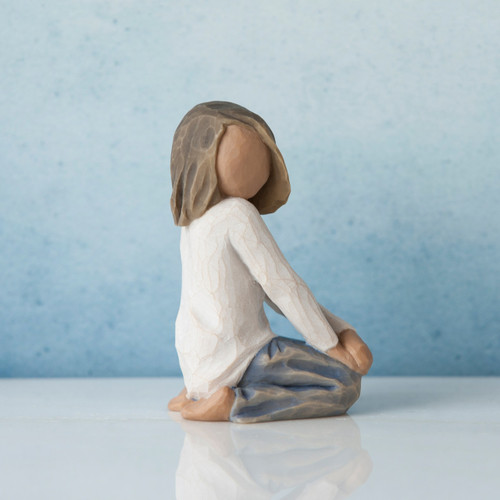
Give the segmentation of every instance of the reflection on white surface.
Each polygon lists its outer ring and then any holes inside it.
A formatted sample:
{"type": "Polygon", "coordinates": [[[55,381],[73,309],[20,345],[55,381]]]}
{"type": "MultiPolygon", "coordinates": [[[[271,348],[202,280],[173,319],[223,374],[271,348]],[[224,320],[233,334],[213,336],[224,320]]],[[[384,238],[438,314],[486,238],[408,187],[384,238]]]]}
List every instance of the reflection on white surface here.
{"type": "Polygon", "coordinates": [[[173,500],[177,486],[180,500],[288,498],[370,500],[471,500],[496,499],[500,490],[500,378],[382,378],[366,377],[360,400],[350,410],[351,417],[246,425],[214,423],[179,422],[179,415],[165,412],[166,401],[178,393],[183,383],[181,379],[110,379],[0,380],[0,500],[173,500]],[[370,460],[363,448],[368,450],[374,465],[370,474],[370,460]]]}
{"type": "Polygon", "coordinates": [[[338,500],[347,497],[367,479],[372,469],[372,463],[369,455],[362,447],[359,429],[351,417],[345,417],[265,423],[249,425],[197,422],[178,420],[186,434],[176,474],[176,488],[177,500],[238,498],[251,500],[276,498],[303,499],[325,498],[338,500]]]}

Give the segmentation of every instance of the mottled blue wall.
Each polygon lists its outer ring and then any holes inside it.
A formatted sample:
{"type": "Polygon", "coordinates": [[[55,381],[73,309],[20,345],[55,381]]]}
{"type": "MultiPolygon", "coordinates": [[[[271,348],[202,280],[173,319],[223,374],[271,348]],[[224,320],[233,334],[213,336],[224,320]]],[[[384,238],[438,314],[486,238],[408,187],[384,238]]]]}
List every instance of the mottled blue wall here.
{"type": "MultiPolygon", "coordinates": [[[[266,220],[287,257],[325,305],[354,324],[372,347],[376,360],[372,374],[500,374],[499,246],[500,148],[500,3],[496,1],[252,1],[172,2],[156,0],[101,1],[51,0],[44,2],[17,0],[0,6],[0,376],[178,375],[179,371],[172,339],[180,289],[179,233],[169,214],[169,157],[172,134],[183,114],[196,103],[212,99],[233,100],[263,115],[274,131],[289,168],[293,191],[288,204],[266,220]]],[[[286,322],[272,317],[277,333],[295,335],[286,322]]]]}

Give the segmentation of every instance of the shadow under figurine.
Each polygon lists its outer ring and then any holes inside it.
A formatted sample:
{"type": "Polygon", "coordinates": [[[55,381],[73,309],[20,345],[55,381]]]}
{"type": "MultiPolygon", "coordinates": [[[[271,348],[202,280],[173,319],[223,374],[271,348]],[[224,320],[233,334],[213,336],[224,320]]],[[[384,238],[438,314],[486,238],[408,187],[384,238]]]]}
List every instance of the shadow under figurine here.
{"type": "Polygon", "coordinates": [[[361,378],[372,366],[372,354],[353,327],[318,304],[310,290],[285,259],[260,215],[274,212],[287,201],[290,191],[287,169],[272,132],[261,117],[234,103],[214,101],[197,105],[183,118],[174,135],[171,160],[172,192],[171,207],[175,223],[181,227],[182,292],[175,333],[176,345],[185,384],[183,391],[169,402],[168,410],[179,411],[185,419],[245,423],[343,415],[359,398],[361,378]],[[284,315],[304,337],[307,343],[277,336],[272,332],[263,307],[264,301],[277,312],[284,315]]]}

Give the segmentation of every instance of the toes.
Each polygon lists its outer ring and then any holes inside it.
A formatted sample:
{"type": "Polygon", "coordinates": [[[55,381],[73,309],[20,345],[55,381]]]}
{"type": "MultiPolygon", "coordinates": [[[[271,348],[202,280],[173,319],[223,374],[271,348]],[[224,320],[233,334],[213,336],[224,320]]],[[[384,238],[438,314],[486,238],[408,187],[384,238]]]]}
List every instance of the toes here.
{"type": "Polygon", "coordinates": [[[168,409],[171,411],[175,411],[177,412],[181,410],[183,406],[187,404],[190,400],[186,397],[187,391],[185,387],[178,395],[170,400],[168,404],[168,409]]]}
{"type": "Polygon", "coordinates": [[[181,410],[183,406],[183,402],[180,398],[176,397],[176,398],[171,399],[168,404],[168,410],[177,412],[181,410]]]}

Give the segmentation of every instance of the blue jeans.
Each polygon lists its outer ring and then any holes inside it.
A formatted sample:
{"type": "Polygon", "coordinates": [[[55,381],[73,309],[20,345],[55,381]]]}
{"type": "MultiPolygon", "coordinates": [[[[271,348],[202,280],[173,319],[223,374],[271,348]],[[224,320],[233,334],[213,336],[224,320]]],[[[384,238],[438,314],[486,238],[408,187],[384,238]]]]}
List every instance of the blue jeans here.
{"type": "Polygon", "coordinates": [[[360,396],[361,376],[340,362],[300,341],[281,337],[275,337],[259,351],[251,362],[237,386],[233,388],[236,396],[230,415],[230,421],[238,423],[252,423],[268,421],[332,416],[344,414],[360,396]]]}

